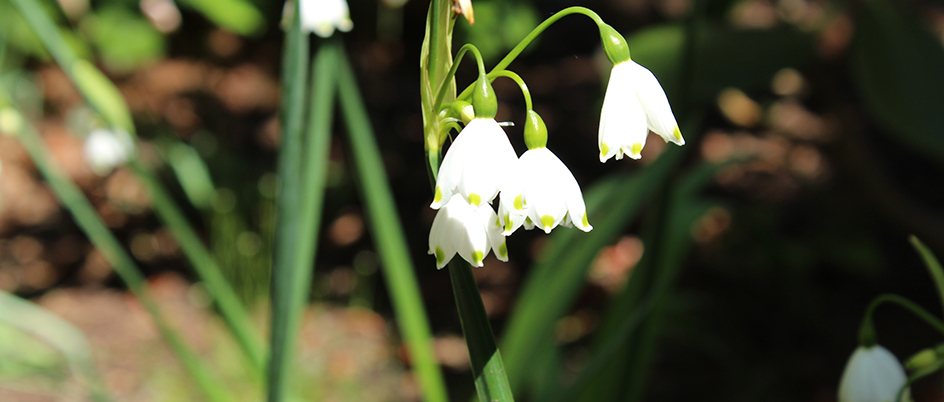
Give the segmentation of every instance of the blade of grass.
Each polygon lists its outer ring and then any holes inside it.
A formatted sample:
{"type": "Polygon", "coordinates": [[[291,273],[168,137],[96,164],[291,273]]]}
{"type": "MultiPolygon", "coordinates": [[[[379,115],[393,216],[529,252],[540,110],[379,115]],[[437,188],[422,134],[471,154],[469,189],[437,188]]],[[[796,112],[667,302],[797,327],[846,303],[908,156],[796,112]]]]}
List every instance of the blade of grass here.
{"type": "Polygon", "coordinates": [[[66,321],[45,309],[35,304],[0,290],[0,322],[9,325],[33,336],[57,350],[65,359],[73,375],[82,379],[89,388],[91,399],[97,402],[107,402],[113,400],[106,388],[101,374],[95,365],[90,346],[82,332],[66,321]]]}
{"type": "Polygon", "coordinates": [[[39,135],[32,126],[26,123],[22,115],[17,112],[18,125],[15,129],[20,141],[62,204],[71,212],[77,223],[93,243],[103,254],[121,278],[152,318],[174,352],[178,356],[201,390],[211,402],[226,402],[234,400],[233,395],[210,373],[197,356],[183,341],[177,332],[168,325],[146,285],[145,278],[132,259],[113,235],[80,190],[53,161],[48,150],[39,135]]]}
{"type": "Polygon", "coordinates": [[[921,256],[930,275],[933,279],[943,306],[944,308],[944,270],[939,261],[925,244],[913,234],[909,239],[915,249],[921,256]]]}
{"type": "Polygon", "coordinates": [[[367,205],[372,235],[376,244],[397,317],[423,392],[424,400],[431,402],[444,402],[448,400],[442,375],[433,353],[430,330],[409,251],[395,205],[392,191],[387,180],[382,157],[370,124],[370,118],[364,105],[353,73],[348,62],[342,57],[339,75],[339,93],[343,116],[346,122],[355,162],[357,166],[360,189],[367,205]]]}
{"type": "Polygon", "coordinates": [[[290,394],[291,362],[304,308],[309,298],[315,249],[327,170],[327,149],[333,115],[337,51],[329,42],[319,48],[311,66],[312,81],[311,86],[312,97],[310,105],[306,102],[309,68],[309,35],[301,29],[299,5],[296,1],[292,21],[286,33],[286,45],[283,56],[283,128],[278,170],[279,193],[277,198],[276,239],[271,283],[272,311],[268,384],[268,402],[284,401],[290,394]],[[306,106],[310,106],[310,115],[307,137],[303,136],[306,106]]]}
{"type": "MultiPolygon", "coordinates": [[[[180,210],[149,168],[137,158],[130,162],[132,170],[142,182],[152,198],[154,210],[173,235],[198,275],[205,283],[209,293],[216,302],[225,321],[244,352],[257,377],[261,379],[264,358],[258,335],[253,332],[248,314],[212,256],[180,210]]],[[[104,75],[88,62],[77,57],[61,36],[56,26],[36,2],[29,0],[12,0],[33,30],[39,37],[91,106],[103,116],[111,126],[122,128],[133,134],[135,130],[129,111],[117,89],[104,75]]]]}

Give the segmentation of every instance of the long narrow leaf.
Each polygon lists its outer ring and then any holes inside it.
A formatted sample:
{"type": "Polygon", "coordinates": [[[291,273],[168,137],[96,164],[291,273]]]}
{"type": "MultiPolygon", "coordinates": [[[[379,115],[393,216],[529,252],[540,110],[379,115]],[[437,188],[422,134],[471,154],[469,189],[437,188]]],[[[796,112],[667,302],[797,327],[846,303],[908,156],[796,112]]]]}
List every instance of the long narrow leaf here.
{"type": "Polygon", "coordinates": [[[910,236],[910,241],[915,249],[921,256],[930,275],[933,279],[943,306],[944,306],[944,268],[942,268],[941,264],[928,247],[915,236],[910,236]]]}
{"type": "Polygon", "coordinates": [[[160,311],[158,305],[149,292],[143,275],[132,259],[113,235],[77,186],[53,161],[48,150],[37,132],[20,117],[20,123],[16,130],[20,141],[53,190],[59,200],[72,214],[79,226],[112,265],[117,273],[151,316],[174,352],[178,356],[197,384],[210,401],[217,402],[233,401],[233,395],[210,373],[197,356],[183,341],[177,332],[169,326],[160,311]]]}
{"type": "Polygon", "coordinates": [[[398,217],[392,193],[383,168],[381,155],[355,80],[349,64],[342,59],[340,74],[340,99],[344,118],[346,122],[355,162],[357,166],[360,188],[367,206],[373,238],[378,247],[383,269],[398,320],[409,350],[425,400],[431,402],[443,402],[447,400],[445,385],[432,349],[430,328],[422,302],[419,288],[401,224],[398,217]]]}
{"type": "Polygon", "coordinates": [[[71,324],[45,309],[28,301],[0,290],[0,322],[9,325],[33,336],[57,350],[65,359],[73,375],[80,378],[89,387],[92,399],[98,402],[106,402],[112,399],[104,385],[102,375],[95,366],[90,346],[82,333],[71,324]]]}
{"type": "MultiPolygon", "coordinates": [[[[207,290],[216,302],[224,319],[242,348],[256,373],[261,376],[263,365],[261,342],[251,328],[251,323],[247,313],[210,253],[190,225],[181,211],[147,166],[137,160],[132,160],[131,167],[150,193],[155,211],[174,236],[199,276],[207,284],[207,290]]],[[[68,46],[55,25],[35,0],[13,0],[31,27],[37,34],[92,108],[99,112],[110,125],[134,133],[134,125],[127,107],[116,87],[98,70],[89,62],[78,58],[68,46]]]]}

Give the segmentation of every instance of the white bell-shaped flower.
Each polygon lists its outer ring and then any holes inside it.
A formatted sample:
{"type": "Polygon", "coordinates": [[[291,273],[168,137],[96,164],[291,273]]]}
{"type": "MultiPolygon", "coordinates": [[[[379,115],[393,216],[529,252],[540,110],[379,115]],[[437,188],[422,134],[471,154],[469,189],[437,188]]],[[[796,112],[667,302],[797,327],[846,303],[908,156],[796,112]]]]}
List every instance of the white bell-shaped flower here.
{"type": "Polygon", "coordinates": [[[662,86],[650,71],[632,60],[615,63],[612,69],[602,108],[599,135],[600,161],[604,162],[613,157],[621,160],[624,154],[634,159],[639,159],[650,130],[662,137],[666,141],[681,145],[685,143],[662,86]]]}
{"type": "Polygon", "coordinates": [[[522,225],[529,229],[533,225],[548,233],[560,224],[567,226],[573,225],[586,232],[592,229],[587,217],[585,203],[579,185],[571,172],[555,154],[545,147],[527,150],[517,162],[508,185],[501,192],[499,212],[504,235],[509,235],[522,225]]]}
{"type": "Polygon", "coordinates": [[[84,145],[84,155],[87,162],[94,172],[99,175],[106,175],[111,172],[114,168],[128,161],[131,157],[134,151],[134,144],[132,139],[128,133],[120,129],[111,130],[103,129],[95,129],[86,137],[84,145]]]}
{"type": "Polygon", "coordinates": [[[497,196],[506,179],[508,172],[517,159],[517,155],[502,127],[492,118],[473,118],[458,135],[446,153],[438,173],[434,197],[431,208],[438,209],[445,203],[449,202],[453,194],[460,193],[474,208],[489,203],[497,196]]]}
{"type": "MultiPolygon", "coordinates": [[[[882,346],[876,345],[868,347],[862,346],[858,347],[850,358],[841,377],[838,393],[838,402],[896,402],[899,390],[907,383],[907,377],[903,366],[892,353],[882,346]]],[[[910,393],[906,391],[904,400],[910,400],[910,393]]]]}
{"type": "Polygon", "coordinates": [[[346,0],[300,0],[301,23],[302,29],[309,32],[313,32],[322,38],[330,37],[336,29],[343,32],[349,32],[353,27],[353,23],[350,18],[348,5],[346,0]]]}
{"type": "Polygon", "coordinates": [[[501,233],[500,223],[494,210],[490,207],[475,208],[471,205],[461,196],[455,196],[439,209],[433,222],[429,238],[429,249],[428,253],[435,256],[438,269],[444,267],[457,253],[474,267],[482,267],[485,256],[493,249],[498,260],[508,261],[508,255],[504,237],[501,233]]]}

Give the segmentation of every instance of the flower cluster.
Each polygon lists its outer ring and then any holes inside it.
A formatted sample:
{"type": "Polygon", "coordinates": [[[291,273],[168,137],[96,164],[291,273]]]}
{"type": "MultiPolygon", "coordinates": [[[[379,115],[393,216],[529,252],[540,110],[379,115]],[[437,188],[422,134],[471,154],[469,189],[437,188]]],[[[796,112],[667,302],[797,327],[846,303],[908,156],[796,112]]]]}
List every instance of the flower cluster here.
{"type": "MultiPolygon", "coordinates": [[[[527,87],[515,73],[501,70],[497,75],[515,79],[524,93],[528,109],[524,135],[528,150],[519,156],[495,117],[497,105],[489,80],[479,60],[480,76],[473,86],[471,106],[475,116],[469,116],[467,103],[459,101],[443,110],[442,118],[452,113],[451,124],[466,123],[448,149],[438,171],[431,208],[438,210],[430,231],[428,252],[436,258],[437,268],[443,268],[457,253],[473,266],[480,267],[491,250],[500,261],[509,260],[505,238],[523,226],[527,229],[539,228],[547,234],[560,225],[577,228],[585,232],[592,230],[580,187],[570,170],[547,146],[547,129],[541,117],[533,111],[527,87]],[[497,214],[491,204],[498,197],[497,214]]],[[[648,70],[630,59],[625,39],[608,25],[602,24],[600,29],[606,51],[614,65],[602,108],[599,135],[600,161],[605,162],[614,156],[620,160],[624,154],[638,160],[650,130],[670,142],[683,146],[684,141],[664,91],[655,76],[648,70]]],[[[466,45],[457,57],[459,61],[466,45]]]]}

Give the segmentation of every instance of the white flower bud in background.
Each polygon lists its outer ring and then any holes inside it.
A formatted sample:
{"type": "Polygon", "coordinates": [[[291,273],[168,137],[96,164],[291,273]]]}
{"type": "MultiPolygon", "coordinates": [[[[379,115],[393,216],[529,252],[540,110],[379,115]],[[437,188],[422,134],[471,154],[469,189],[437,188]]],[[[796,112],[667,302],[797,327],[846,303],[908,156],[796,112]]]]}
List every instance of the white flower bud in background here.
{"type": "Polygon", "coordinates": [[[110,130],[101,128],[93,130],[86,138],[84,145],[84,154],[86,161],[95,173],[103,176],[108,174],[116,167],[125,163],[131,158],[134,151],[134,142],[128,133],[120,129],[110,130]]]}
{"type": "Polygon", "coordinates": [[[301,24],[303,31],[313,32],[319,36],[326,38],[331,36],[336,29],[343,32],[349,32],[353,27],[353,23],[350,18],[348,5],[346,0],[300,0],[301,24]]]}

